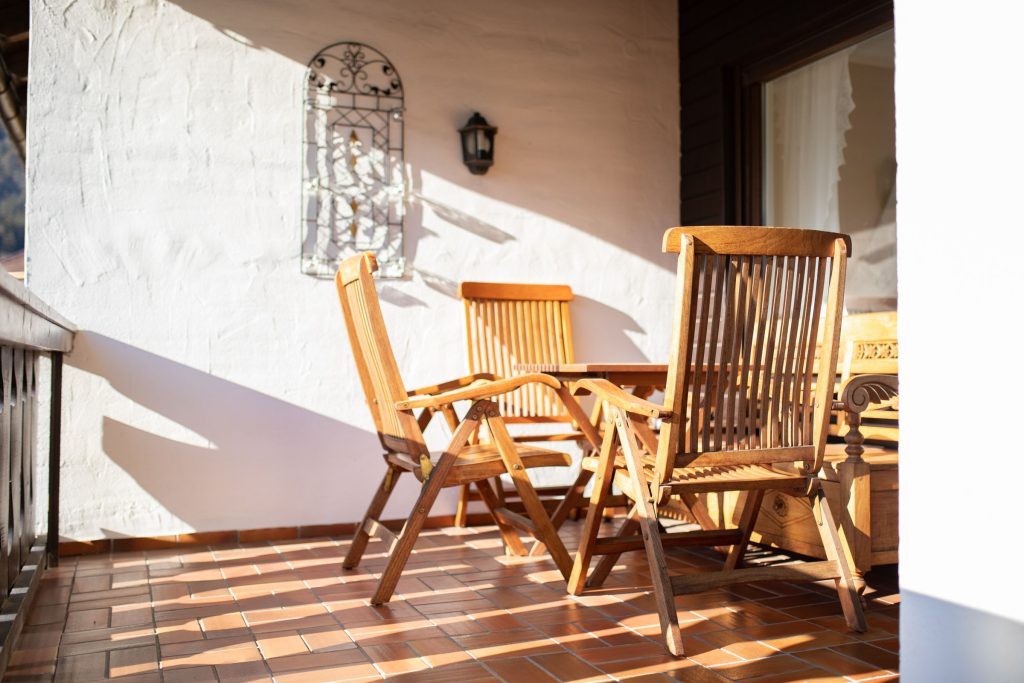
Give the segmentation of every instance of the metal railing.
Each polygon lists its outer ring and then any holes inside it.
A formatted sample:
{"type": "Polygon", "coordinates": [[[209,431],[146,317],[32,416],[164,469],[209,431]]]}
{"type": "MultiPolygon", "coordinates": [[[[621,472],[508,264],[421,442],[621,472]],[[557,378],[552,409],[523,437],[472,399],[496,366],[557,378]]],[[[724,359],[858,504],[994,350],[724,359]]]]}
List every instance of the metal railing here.
{"type": "Polygon", "coordinates": [[[61,394],[63,354],[71,350],[75,327],[7,273],[0,271],[0,439],[0,626],[0,678],[4,672],[11,649],[20,632],[43,568],[56,565],[58,556],[61,394]],[[41,386],[40,358],[49,356],[50,413],[49,417],[48,480],[45,492],[36,480],[39,393],[48,388],[41,386]],[[46,501],[47,525],[45,537],[36,533],[35,509],[41,496],[46,501]]]}

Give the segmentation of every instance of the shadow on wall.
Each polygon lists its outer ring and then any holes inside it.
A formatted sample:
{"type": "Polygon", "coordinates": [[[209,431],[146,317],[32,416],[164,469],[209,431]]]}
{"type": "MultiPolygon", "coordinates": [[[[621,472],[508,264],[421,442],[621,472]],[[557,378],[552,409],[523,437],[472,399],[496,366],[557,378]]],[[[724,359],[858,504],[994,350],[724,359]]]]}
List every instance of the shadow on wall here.
{"type": "MultiPolygon", "coordinates": [[[[642,362],[648,361],[643,352],[630,337],[629,333],[641,335],[645,332],[633,318],[623,312],[589,297],[574,295],[571,305],[572,331],[575,358],[581,361],[642,362]]],[[[664,350],[667,355],[667,345],[664,350]]]]}
{"type": "MultiPolygon", "coordinates": [[[[942,682],[977,681],[1024,681],[1024,623],[987,612],[902,588],[900,616],[901,644],[901,674],[905,680],[942,682]]],[[[1018,591],[1015,581],[1006,576],[1006,589],[1008,598],[1018,591]]]]}
{"type": "Polygon", "coordinates": [[[495,225],[489,223],[449,205],[425,197],[415,191],[410,198],[410,204],[418,203],[429,208],[433,213],[450,225],[491,242],[498,244],[516,240],[514,236],[495,225]]]}
{"type": "Polygon", "coordinates": [[[69,365],[102,378],[126,398],[210,441],[208,446],[185,443],[140,429],[110,417],[103,417],[103,452],[170,512],[198,531],[238,529],[238,519],[248,520],[245,528],[280,526],[283,519],[301,525],[356,521],[362,514],[373,484],[357,487],[347,486],[353,472],[371,472],[374,480],[381,468],[379,441],[374,434],[96,333],[81,330],[76,337],[74,352],[66,358],[69,365]]]}
{"type": "MultiPolygon", "coordinates": [[[[582,360],[628,362],[646,362],[648,358],[630,337],[630,333],[643,335],[644,331],[633,318],[619,310],[588,297],[577,295],[572,298],[571,309],[575,358],[582,360]]],[[[381,300],[403,308],[426,306],[426,303],[387,284],[378,285],[378,292],[381,300]]],[[[417,269],[416,274],[430,287],[452,298],[457,299],[457,283],[432,273],[417,269]]],[[[667,356],[667,345],[664,350],[667,356]]]]}
{"type": "MultiPolygon", "coordinates": [[[[410,211],[429,210],[446,224],[480,238],[487,249],[515,239],[505,228],[441,202],[425,184],[424,172],[463,189],[563,223],[672,271],[675,263],[660,254],[661,234],[677,217],[678,156],[663,153],[666,144],[677,150],[677,100],[652,98],[653,94],[675,91],[675,72],[661,71],[659,56],[674,65],[676,50],[665,51],[666,37],[633,35],[606,26],[622,17],[613,4],[587,10],[588,40],[611,41],[600,50],[586,49],[571,29],[539,36],[538,28],[578,25],[581,3],[464,3],[454,0],[413,3],[329,3],[307,0],[285,3],[252,3],[241,0],[173,0],[178,7],[211,24],[229,38],[258,50],[270,50],[304,67],[321,48],[341,40],[364,40],[383,52],[397,67],[408,95],[406,162],[417,166],[410,190],[410,211]],[[487,176],[471,176],[462,163],[456,133],[473,106],[482,107],[501,129],[495,167],[487,176]],[[548,81],[522,74],[549,74],[548,81]],[[629,216],[630,227],[623,227],[624,214],[629,216]],[[442,129],[445,135],[424,134],[442,129]]],[[[406,256],[414,267],[418,241],[429,231],[411,215],[406,219],[406,256]]]]}

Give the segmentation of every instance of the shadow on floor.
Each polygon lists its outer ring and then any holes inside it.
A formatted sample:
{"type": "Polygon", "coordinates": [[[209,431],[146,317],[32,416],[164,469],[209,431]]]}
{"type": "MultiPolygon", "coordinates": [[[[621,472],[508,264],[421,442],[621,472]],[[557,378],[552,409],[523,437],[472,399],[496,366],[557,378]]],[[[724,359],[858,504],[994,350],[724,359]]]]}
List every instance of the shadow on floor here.
{"type": "MultiPolygon", "coordinates": [[[[349,541],[326,539],[217,548],[204,547],[67,559],[63,566],[49,572],[9,670],[13,680],[90,680],[131,674],[153,681],[250,679],[284,681],[337,680],[496,680],[513,681],[619,679],[721,681],[769,675],[781,680],[842,676],[893,678],[897,675],[899,598],[888,571],[869,575],[867,633],[848,632],[833,589],[825,585],[777,583],[738,587],[676,598],[688,659],[669,658],[656,640],[659,631],[642,553],[624,557],[603,588],[577,598],[566,596],[562,579],[548,559],[504,558],[494,527],[436,530],[422,535],[392,602],[379,608],[366,603],[384,563],[380,541],[372,543],[361,567],[343,572],[339,565],[349,541]]],[[[721,560],[711,552],[674,550],[668,555],[672,572],[696,571],[717,566],[721,560]]],[[[573,546],[581,524],[568,522],[562,532],[573,546]]]]}

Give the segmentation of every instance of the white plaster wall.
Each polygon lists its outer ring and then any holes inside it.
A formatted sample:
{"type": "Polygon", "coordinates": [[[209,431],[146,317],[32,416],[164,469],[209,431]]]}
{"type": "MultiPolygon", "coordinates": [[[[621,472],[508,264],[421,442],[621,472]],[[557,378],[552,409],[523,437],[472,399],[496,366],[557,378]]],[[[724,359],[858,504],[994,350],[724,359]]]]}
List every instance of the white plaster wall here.
{"type": "MultiPolygon", "coordinates": [[[[593,359],[664,359],[673,262],[659,252],[660,233],[676,222],[678,207],[678,100],[676,16],[674,0],[479,0],[364,0],[261,2],[234,0],[42,0],[32,3],[27,225],[30,287],[82,328],[65,372],[61,534],[74,540],[357,521],[383,468],[348,348],[332,283],[299,274],[301,95],[306,62],[321,48],[340,39],[366,42],[385,53],[399,69],[406,92],[406,157],[412,182],[405,251],[413,277],[381,285],[384,311],[404,376],[411,387],[456,376],[464,370],[461,309],[453,290],[460,278],[570,283],[579,295],[574,308],[578,356],[593,359]],[[494,168],[485,177],[471,176],[460,161],[456,130],[475,109],[499,127],[494,168]]],[[[406,483],[385,516],[404,517],[415,489],[406,483]]],[[[434,511],[451,512],[451,494],[434,511]]]]}
{"type": "Polygon", "coordinates": [[[1018,84],[1024,49],[1018,35],[1024,12],[1018,4],[987,0],[972,4],[967,15],[960,3],[896,0],[896,79],[901,395],[900,484],[901,674],[906,682],[1024,681],[1024,591],[1021,587],[1020,517],[1024,451],[1021,447],[1020,270],[1017,257],[1024,249],[1024,221],[1018,204],[1024,181],[1024,129],[1019,125],[1024,96],[1018,84]]]}

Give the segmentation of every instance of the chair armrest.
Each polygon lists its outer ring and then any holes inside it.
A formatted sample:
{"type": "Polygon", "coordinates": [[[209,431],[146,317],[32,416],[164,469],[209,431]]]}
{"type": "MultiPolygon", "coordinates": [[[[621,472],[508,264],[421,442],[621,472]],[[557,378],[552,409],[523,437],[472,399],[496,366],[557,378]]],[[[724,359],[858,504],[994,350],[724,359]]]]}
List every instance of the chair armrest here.
{"type": "Polygon", "coordinates": [[[428,396],[412,397],[406,400],[396,402],[395,407],[399,410],[409,410],[417,408],[442,406],[463,400],[486,398],[510,392],[526,384],[533,383],[540,383],[557,390],[561,386],[557,379],[548,375],[537,373],[530,373],[509,378],[493,380],[428,396]]]}
{"type": "Polygon", "coordinates": [[[592,392],[596,397],[628,412],[653,418],[666,418],[672,416],[672,411],[665,407],[642,399],[626,391],[609,381],[602,379],[582,379],[576,383],[576,387],[592,392]]]}
{"type": "Polygon", "coordinates": [[[407,392],[409,396],[431,395],[440,393],[469,386],[477,382],[484,380],[490,381],[495,379],[494,375],[490,373],[477,373],[466,376],[453,380],[434,385],[418,388],[407,392]]]}
{"type": "Polygon", "coordinates": [[[833,404],[833,409],[856,414],[862,413],[873,403],[881,403],[898,396],[898,376],[883,374],[865,374],[855,376],[847,381],[840,389],[840,400],[833,404]]]}

